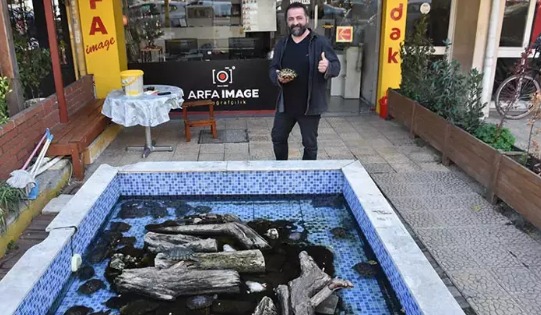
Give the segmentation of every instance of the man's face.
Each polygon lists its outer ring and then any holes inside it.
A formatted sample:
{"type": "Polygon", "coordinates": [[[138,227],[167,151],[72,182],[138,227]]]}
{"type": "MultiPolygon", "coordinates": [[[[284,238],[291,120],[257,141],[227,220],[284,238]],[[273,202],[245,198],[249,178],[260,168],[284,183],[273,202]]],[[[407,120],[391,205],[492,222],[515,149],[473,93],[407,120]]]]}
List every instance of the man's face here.
{"type": "Polygon", "coordinates": [[[301,36],[306,30],[308,22],[308,18],[305,14],[304,10],[301,8],[290,8],[287,13],[287,24],[290,30],[290,33],[294,36],[301,36]]]}

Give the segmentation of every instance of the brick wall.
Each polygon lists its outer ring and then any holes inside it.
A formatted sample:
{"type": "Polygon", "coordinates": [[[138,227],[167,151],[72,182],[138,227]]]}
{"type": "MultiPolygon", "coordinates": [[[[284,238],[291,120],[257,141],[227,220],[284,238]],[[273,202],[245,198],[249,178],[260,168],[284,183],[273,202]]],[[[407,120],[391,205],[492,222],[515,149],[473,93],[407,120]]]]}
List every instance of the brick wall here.
{"type": "MultiPolygon", "coordinates": [[[[7,179],[11,171],[21,168],[43,135],[47,127],[51,129],[59,124],[59,112],[56,94],[53,94],[38,104],[19,113],[12,117],[9,122],[0,126],[0,179],[7,179]]],[[[69,116],[71,115],[83,106],[94,99],[94,85],[92,75],[87,75],[66,87],[65,93],[69,116]]]]}

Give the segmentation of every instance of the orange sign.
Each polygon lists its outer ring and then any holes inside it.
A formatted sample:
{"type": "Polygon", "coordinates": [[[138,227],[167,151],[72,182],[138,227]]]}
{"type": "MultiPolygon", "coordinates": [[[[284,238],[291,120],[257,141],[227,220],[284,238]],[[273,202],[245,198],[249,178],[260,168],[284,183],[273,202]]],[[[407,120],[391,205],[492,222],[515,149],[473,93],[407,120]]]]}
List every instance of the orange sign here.
{"type": "Polygon", "coordinates": [[[336,42],[348,42],[348,43],[353,41],[353,27],[351,26],[338,26],[337,29],[336,38],[336,42]]]}

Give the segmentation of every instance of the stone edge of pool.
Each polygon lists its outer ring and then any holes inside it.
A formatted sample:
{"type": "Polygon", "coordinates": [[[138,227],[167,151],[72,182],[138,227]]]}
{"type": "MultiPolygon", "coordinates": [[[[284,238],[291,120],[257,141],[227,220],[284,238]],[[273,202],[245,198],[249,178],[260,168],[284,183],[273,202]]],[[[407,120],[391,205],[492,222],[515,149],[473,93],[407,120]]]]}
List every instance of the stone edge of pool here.
{"type": "MultiPolygon", "coordinates": [[[[336,190],[344,195],[354,215],[380,262],[407,314],[432,314],[436,315],[465,314],[423,254],[377,186],[359,162],[351,160],[332,160],[328,161],[241,161],[219,162],[142,162],[122,167],[100,166],[46,229],[49,233],[49,237],[26,252],[0,283],[0,308],[8,314],[26,314],[28,310],[36,311],[35,306],[40,305],[48,311],[62,288],[55,288],[55,283],[65,283],[71,274],[70,265],[71,249],[76,254],[84,251],[121,193],[120,178],[125,175],[164,173],[170,174],[183,173],[175,176],[193,176],[199,180],[198,174],[222,172],[226,174],[247,173],[274,174],[273,181],[283,180],[282,174],[290,175],[299,172],[298,177],[316,175],[322,177],[341,170],[343,185],[336,190]],[[323,170],[331,173],[320,174],[323,170]]],[[[313,182],[296,188],[296,193],[314,189],[328,191],[332,187],[319,187],[326,182],[317,183],[313,182]]]]}

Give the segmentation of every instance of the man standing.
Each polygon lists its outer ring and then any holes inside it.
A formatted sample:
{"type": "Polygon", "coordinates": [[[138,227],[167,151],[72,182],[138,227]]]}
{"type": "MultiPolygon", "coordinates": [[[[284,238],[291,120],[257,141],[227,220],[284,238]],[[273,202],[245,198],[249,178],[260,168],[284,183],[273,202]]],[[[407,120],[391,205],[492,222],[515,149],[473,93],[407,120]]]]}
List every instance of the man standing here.
{"type": "Polygon", "coordinates": [[[279,40],[274,49],[274,54],[269,73],[272,82],[279,87],[279,94],[273,128],[271,133],[276,160],[288,160],[288,137],[295,124],[299,123],[304,149],[303,160],[317,160],[317,139],[319,122],[322,113],[327,110],[326,93],[326,79],[337,76],[340,71],[340,63],[329,41],[324,37],[320,36],[307,27],[308,23],[308,11],[302,3],[294,2],[289,5],[285,11],[286,21],[291,34],[279,40]],[[291,69],[295,71],[296,77],[282,75],[282,69],[291,69]]]}

